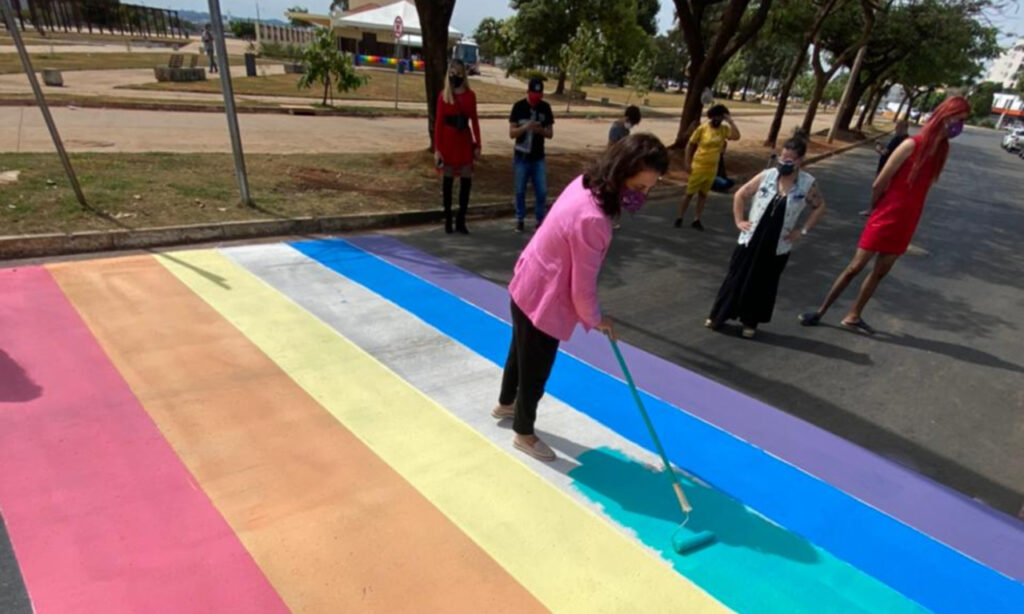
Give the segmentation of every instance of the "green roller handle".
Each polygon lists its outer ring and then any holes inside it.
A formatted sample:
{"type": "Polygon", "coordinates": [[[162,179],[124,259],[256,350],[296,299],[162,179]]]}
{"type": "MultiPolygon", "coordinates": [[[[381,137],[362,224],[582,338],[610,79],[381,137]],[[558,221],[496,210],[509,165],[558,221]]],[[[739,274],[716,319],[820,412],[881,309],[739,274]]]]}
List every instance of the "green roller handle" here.
{"type": "Polygon", "coordinates": [[[687,515],[692,511],[692,507],[686,497],[676,474],[671,468],[671,464],[657,434],[643,403],[630,372],[614,338],[609,337],[612,348],[641,415],[658,452],[664,464],[666,475],[671,482],[683,512],[687,515]]]}

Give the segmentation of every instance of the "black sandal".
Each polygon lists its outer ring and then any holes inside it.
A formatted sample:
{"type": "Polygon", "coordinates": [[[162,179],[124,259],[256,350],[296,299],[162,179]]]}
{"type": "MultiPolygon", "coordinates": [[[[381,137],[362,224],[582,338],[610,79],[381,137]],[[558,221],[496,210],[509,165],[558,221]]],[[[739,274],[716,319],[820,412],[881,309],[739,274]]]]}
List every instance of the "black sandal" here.
{"type": "Polygon", "coordinates": [[[868,335],[870,336],[875,334],[875,330],[862,319],[859,319],[854,322],[841,321],[841,325],[848,330],[862,334],[868,335]]]}
{"type": "Polygon", "coordinates": [[[820,323],[821,317],[820,313],[814,312],[806,312],[798,316],[800,323],[804,326],[816,326],[820,323]]]}

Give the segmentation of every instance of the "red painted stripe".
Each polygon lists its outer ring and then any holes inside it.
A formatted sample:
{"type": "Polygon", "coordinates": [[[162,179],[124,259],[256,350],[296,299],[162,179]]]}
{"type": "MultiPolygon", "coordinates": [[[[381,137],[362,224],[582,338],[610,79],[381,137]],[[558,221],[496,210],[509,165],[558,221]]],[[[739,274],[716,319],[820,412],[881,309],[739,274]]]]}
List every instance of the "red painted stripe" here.
{"type": "Polygon", "coordinates": [[[38,268],[0,270],[0,500],[12,542],[36,613],[196,612],[286,612],[286,608],[259,568],[167,443],[46,270],[38,268]]]}

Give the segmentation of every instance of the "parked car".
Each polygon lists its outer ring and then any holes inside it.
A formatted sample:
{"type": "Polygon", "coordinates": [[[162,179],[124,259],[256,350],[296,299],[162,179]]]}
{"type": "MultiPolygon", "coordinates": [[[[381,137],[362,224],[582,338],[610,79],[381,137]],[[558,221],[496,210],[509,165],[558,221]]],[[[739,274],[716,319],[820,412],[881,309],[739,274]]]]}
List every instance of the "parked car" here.
{"type": "Polygon", "coordinates": [[[1021,150],[1024,143],[1024,128],[1016,128],[1003,137],[1001,145],[1005,150],[1012,152],[1021,150]]]}

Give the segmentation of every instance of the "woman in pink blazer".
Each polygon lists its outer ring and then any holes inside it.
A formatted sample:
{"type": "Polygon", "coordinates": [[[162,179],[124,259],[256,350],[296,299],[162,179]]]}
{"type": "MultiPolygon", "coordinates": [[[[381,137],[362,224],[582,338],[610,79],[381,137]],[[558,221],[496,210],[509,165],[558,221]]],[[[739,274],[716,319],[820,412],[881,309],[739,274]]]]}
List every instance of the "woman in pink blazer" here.
{"type": "Polygon", "coordinates": [[[623,211],[636,212],[643,206],[649,192],[668,168],[668,154],[662,143],[651,134],[635,134],[622,139],[609,148],[563,191],[518,259],[510,286],[513,333],[498,402],[491,415],[498,419],[513,418],[514,448],[541,460],[554,461],[555,453],[533,433],[537,406],[552,368],[560,341],[568,340],[579,322],[585,330],[596,329],[613,337],[612,320],[600,312],[597,296],[597,279],[611,240],[613,222],[623,211]]]}

